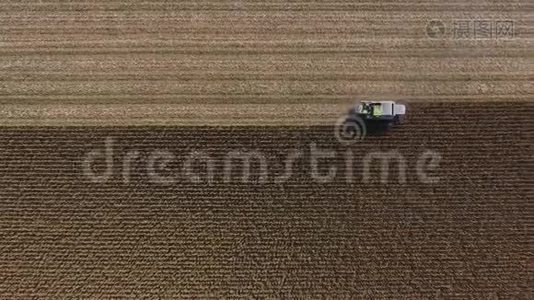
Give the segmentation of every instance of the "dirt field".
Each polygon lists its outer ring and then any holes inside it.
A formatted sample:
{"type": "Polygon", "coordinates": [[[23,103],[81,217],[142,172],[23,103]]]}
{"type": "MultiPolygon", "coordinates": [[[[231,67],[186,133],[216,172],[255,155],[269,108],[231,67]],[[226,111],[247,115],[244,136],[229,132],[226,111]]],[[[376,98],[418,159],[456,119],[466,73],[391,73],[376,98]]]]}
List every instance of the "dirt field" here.
{"type": "MultiPolygon", "coordinates": [[[[528,277],[531,252],[528,242],[532,233],[529,229],[532,167],[532,104],[497,104],[493,107],[486,104],[457,104],[455,114],[450,114],[450,104],[414,104],[406,125],[383,136],[371,136],[350,148],[354,153],[352,180],[347,181],[344,154],[347,148],[338,143],[331,127],[228,127],[50,128],[11,127],[1,132],[0,199],[1,266],[0,291],[3,296],[46,296],[129,297],[147,295],[158,297],[363,297],[426,298],[430,297],[529,298],[528,277]],[[253,161],[250,182],[242,183],[238,172],[226,183],[223,177],[223,159],[230,150],[259,151],[268,159],[267,181],[259,184],[259,164],[253,161]],[[106,138],[113,138],[113,172],[106,183],[93,183],[82,173],[82,160],[92,149],[103,149],[106,138]],[[397,165],[392,161],[387,185],[380,182],[380,163],[372,163],[370,182],[362,182],[362,158],[371,152],[396,150],[407,162],[405,183],[400,182],[397,165]],[[214,179],[211,184],[190,182],[182,170],[185,157],[195,150],[203,151],[215,160],[214,179]],[[337,167],[337,174],[332,182],[319,183],[311,177],[308,151],[312,142],[320,148],[335,151],[336,158],[321,161],[320,172],[325,175],[329,165],[337,167]],[[152,182],[146,167],[149,154],[156,150],[170,151],[176,158],[156,172],[163,176],[176,176],[176,181],[166,184],[152,182]],[[417,160],[428,149],[441,155],[441,163],[428,174],[440,180],[433,183],[422,182],[416,171],[417,160]],[[294,164],[294,171],[287,181],[276,184],[275,177],[283,174],[285,158],[291,149],[304,150],[304,156],[294,164]],[[126,152],[135,150],[140,154],[131,164],[129,182],[122,177],[126,152]]],[[[104,172],[102,157],[93,166],[94,172],[104,172]]],[[[199,164],[196,168],[204,182],[208,173],[199,164]]]]}
{"type": "MultiPolygon", "coordinates": [[[[187,2],[133,0],[51,1],[3,0],[0,9],[0,298],[129,298],[140,297],[167,298],[529,298],[532,261],[531,241],[534,107],[533,64],[534,4],[529,1],[319,1],[199,0],[187,2]],[[348,148],[336,141],[332,125],[356,100],[369,99],[405,101],[409,113],[407,123],[386,135],[372,136],[348,148]],[[238,168],[225,177],[225,158],[230,150],[255,151],[266,157],[266,183],[254,171],[248,183],[241,182],[238,168]],[[95,184],[84,173],[83,160],[94,148],[104,152],[106,139],[113,142],[113,167],[107,181],[95,184]],[[212,184],[190,182],[184,163],[194,150],[206,152],[214,161],[212,184]],[[311,145],[334,151],[335,158],[321,162],[318,172],[324,175],[335,166],[334,180],[318,183],[311,164],[311,145]],[[381,165],[376,160],[366,174],[366,156],[396,150],[387,183],[380,183],[381,165]],[[438,181],[424,180],[418,162],[428,150],[442,160],[428,175],[438,181]],[[148,162],[155,150],[171,152],[175,158],[154,174],[148,162]],[[286,182],[277,181],[287,170],[286,160],[291,149],[304,151],[286,182]],[[503,25],[511,25],[512,33],[503,34],[503,25]],[[347,162],[347,149],[352,150],[352,163],[347,162]],[[466,37],[461,23],[470,27],[466,37]],[[406,161],[405,183],[401,172],[406,161]],[[126,153],[139,154],[130,160],[126,153]]],[[[105,160],[97,159],[90,170],[105,175],[105,160]]],[[[196,169],[201,180],[209,179],[210,168],[196,169]]],[[[261,164],[254,160],[252,170],[261,170],[261,164]]]]}

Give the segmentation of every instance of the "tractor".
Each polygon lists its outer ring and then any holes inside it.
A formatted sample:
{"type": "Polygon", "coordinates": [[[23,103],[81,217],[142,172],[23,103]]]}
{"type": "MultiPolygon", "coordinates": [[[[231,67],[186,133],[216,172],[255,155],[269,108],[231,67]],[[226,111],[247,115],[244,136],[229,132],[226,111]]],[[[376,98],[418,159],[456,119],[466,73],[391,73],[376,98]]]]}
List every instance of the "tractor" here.
{"type": "Polygon", "coordinates": [[[394,101],[363,101],[351,109],[348,115],[337,122],[335,129],[335,134],[339,141],[345,144],[351,144],[364,138],[366,134],[381,134],[388,130],[394,125],[403,124],[406,109],[404,105],[395,103],[394,101]]]}
{"type": "Polygon", "coordinates": [[[405,114],[405,105],[395,103],[394,101],[363,101],[350,111],[350,115],[357,116],[363,120],[367,123],[384,124],[387,128],[392,124],[398,125],[403,123],[405,114]]]}

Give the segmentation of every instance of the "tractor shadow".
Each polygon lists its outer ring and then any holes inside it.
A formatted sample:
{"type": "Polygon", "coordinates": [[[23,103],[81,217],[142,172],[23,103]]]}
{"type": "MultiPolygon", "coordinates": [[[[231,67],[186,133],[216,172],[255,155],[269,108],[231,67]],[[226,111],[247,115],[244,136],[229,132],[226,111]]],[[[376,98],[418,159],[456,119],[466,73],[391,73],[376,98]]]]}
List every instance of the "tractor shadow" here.
{"type": "Polygon", "coordinates": [[[392,122],[369,121],[368,121],[365,121],[364,123],[366,127],[366,134],[369,136],[382,136],[386,134],[390,131],[393,125],[392,122]]]}

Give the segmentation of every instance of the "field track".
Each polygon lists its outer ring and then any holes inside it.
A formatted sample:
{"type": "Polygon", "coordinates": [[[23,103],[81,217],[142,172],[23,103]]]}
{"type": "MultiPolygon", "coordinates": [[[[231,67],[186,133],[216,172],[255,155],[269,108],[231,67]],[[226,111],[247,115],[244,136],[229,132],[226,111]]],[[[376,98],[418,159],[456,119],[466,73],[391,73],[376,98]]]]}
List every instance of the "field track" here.
{"type": "MultiPolygon", "coordinates": [[[[58,1],[2,0],[0,8],[0,298],[322,298],[407,299],[431,298],[526,299],[532,292],[532,221],[534,78],[534,5],[533,1],[461,0],[397,1],[206,0],[186,1],[128,0],[58,1]],[[401,100],[408,105],[408,121],[385,135],[371,135],[347,149],[334,138],[333,123],[360,99],[401,100]],[[266,183],[253,171],[250,182],[242,183],[237,168],[225,182],[224,160],[230,150],[256,151],[266,157],[266,183]],[[104,150],[105,141],[113,142],[113,169],[107,181],[95,184],[84,174],[82,161],[93,150],[104,150]],[[190,182],[183,163],[192,151],[205,151],[214,161],[212,184],[190,182]],[[335,156],[319,166],[322,175],[335,166],[335,179],[324,183],[312,178],[311,145],[334,151],[335,156]],[[365,156],[394,150],[400,162],[391,162],[387,183],[380,183],[381,163],[372,163],[370,181],[365,181],[365,156]],[[175,157],[157,173],[173,180],[154,184],[147,162],[157,150],[170,152],[175,157]],[[492,25],[492,36],[457,35],[454,24],[463,20],[470,24],[484,20],[492,25]],[[442,158],[438,166],[430,174],[437,182],[423,182],[416,164],[427,150],[442,158]],[[287,181],[276,181],[286,169],[285,160],[292,149],[304,152],[287,181]],[[497,22],[512,22],[512,35],[497,35],[497,22]],[[346,150],[353,152],[352,177],[347,174],[346,150]],[[402,160],[406,161],[406,181],[402,181],[402,160]],[[126,153],[139,154],[127,164],[126,153]]],[[[103,158],[94,162],[91,169],[105,175],[103,158]]],[[[199,168],[200,179],[206,179],[211,170],[199,168]]],[[[262,165],[254,161],[251,168],[257,171],[262,165]]]]}

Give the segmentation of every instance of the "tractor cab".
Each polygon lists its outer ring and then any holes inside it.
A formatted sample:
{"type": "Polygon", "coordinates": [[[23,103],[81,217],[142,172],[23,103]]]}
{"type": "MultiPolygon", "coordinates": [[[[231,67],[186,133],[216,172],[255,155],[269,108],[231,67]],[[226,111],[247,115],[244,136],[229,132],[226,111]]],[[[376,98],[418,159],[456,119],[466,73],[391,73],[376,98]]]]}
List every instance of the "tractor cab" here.
{"type": "Polygon", "coordinates": [[[383,116],[384,110],[381,103],[369,102],[364,102],[358,106],[358,110],[357,110],[359,114],[369,117],[373,117],[378,118],[383,116]]]}

